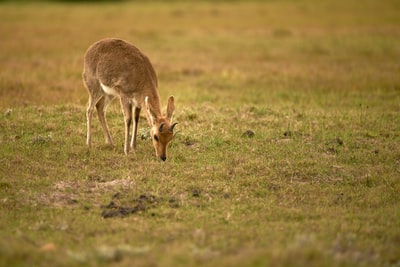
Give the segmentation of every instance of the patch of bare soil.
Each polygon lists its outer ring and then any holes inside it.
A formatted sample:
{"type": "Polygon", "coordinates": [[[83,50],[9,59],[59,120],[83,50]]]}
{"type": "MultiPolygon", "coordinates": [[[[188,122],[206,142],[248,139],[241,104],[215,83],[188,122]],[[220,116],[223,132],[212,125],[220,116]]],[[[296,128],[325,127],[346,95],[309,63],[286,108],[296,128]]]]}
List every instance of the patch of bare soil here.
{"type": "Polygon", "coordinates": [[[89,180],[75,181],[59,181],[53,184],[48,191],[40,193],[34,200],[30,199],[30,203],[36,203],[36,205],[46,205],[63,208],[69,205],[73,205],[82,202],[88,202],[96,203],[103,194],[122,189],[131,190],[135,185],[134,181],[130,179],[115,179],[117,180],[105,181],[95,181],[89,180]]]}
{"type": "Polygon", "coordinates": [[[145,214],[150,211],[148,214],[157,215],[157,209],[161,207],[168,207],[174,209],[189,205],[197,207],[202,207],[204,203],[212,199],[211,195],[203,192],[198,188],[192,188],[172,195],[156,196],[148,192],[144,192],[139,195],[132,195],[132,192],[135,187],[135,181],[130,179],[118,179],[109,181],[101,179],[90,180],[58,181],[51,186],[49,190],[38,195],[35,200],[35,205],[45,205],[59,208],[74,207],[80,206],[87,210],[91,209],[91,207],[100,207],[102,218],[123,218],[135,214],[145,214]],[[104,194],[112,194],[111,199],[108,203],[104,204],[103,199],[104,194]]]}
{"type": "Polygon", "coordinates": [[[140,212],[145,211],[150,208],[155,206],[158,202],[156,197],[152,195],[141,195],[130,203],[125,205],[119,204],[114,200],[110,201],[110,203],[101,207],[103,210],[101,214],[103,218],[120,217],[124,217],[136,213],[140,212]]]}

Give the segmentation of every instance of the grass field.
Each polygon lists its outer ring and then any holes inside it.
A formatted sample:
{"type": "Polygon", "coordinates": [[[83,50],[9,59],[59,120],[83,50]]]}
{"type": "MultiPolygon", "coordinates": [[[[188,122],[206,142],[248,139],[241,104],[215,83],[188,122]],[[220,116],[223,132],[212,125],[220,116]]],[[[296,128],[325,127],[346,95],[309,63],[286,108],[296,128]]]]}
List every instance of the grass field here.
{"type": "Polygon", "coordinates": [[[0,266],[400,266],[400,2],[395,0],[338,1],[328,0],[277,1],[250,2],[122,2],[117,4],[19,3],[0,3],[0,266]],[[170,94],[175,95],[177,133],[169,148],[169,160],[164,163],[157,161],[149,138],[147,122],[141,117],[137,153],[123,154],[123,120],[118,101],[109,107],[108,120],[116,147],[105,146],[99,122],[94,119],[93,148],[89,151],[85,145],[86,131],[85,109],[88,96],[81,79],[84,52],[90,44],[104,37],[119,37],[134,43],[151,58],[158,75],[163,106],[170,94]]]}

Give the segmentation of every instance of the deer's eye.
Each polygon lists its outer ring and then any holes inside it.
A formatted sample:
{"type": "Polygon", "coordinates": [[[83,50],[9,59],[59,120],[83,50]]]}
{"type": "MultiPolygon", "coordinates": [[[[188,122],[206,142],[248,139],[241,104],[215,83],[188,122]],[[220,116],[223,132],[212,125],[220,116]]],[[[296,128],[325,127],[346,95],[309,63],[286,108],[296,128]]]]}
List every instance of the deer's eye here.
{"type": "Polygon", "coordinates": [[[156,135],[154,135],[154,140],[158,142],[159,140],[158,136],[156,135]]]}

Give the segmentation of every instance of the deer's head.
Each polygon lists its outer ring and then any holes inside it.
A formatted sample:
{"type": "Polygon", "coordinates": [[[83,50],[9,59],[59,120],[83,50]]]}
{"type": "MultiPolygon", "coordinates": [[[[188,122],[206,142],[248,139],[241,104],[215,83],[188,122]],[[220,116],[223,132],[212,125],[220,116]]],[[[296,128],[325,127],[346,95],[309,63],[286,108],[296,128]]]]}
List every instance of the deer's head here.
{"type": "Polygon", "coordinates": [[[166,116],[162,116],[155,113],[151,107],[148,102],[148,97],[145,98],[146,111],[151,125],[151,129],[150,132],[154,148],[155,148],[156,156],[163,161],[166,161],[167,157],[167,150],[169,142],[173,139],[174,135],[173,129],[177,123],[172,123],[172,117],[175,109],[174,102],[174,97],[170,95],[168,102],[166,116]]]}

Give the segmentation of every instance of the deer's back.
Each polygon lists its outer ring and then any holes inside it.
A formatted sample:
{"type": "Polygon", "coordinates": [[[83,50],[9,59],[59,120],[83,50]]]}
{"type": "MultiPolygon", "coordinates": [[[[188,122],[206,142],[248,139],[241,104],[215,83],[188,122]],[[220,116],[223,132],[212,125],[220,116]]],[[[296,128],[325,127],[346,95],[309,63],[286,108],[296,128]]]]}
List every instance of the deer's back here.
{"type": "Polygon", "coordinates": [[[103,84],[109,87],[118,88],[126,93],[138,93],[142,90],[153,88],[157,88],[157,78],[153,67],[148,58],[137,48],[131,44],[122,40],[116,39],[105,39],[97,42],[90,46],[85,55],[84,60],[84,75],[89,78],[93,78],[97,79],[103,84]]]}

